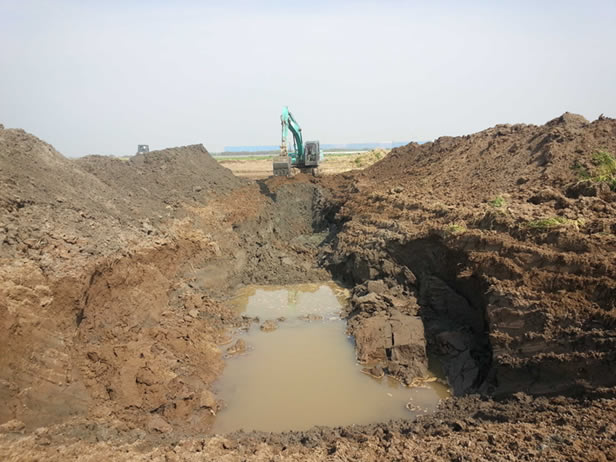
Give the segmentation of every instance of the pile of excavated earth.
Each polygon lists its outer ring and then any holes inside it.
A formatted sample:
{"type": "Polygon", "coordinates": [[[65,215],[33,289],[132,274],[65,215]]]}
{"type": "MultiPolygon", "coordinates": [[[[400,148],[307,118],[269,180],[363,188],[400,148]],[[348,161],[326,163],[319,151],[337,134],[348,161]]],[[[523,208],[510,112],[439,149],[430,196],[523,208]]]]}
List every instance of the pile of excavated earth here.
{"type": "Polygon", "coordinates": [[[215,161],[200,144],[140,154],[126,160],[97,156],[68,160],[48,144],[21,130],[0,128],[0,457],[4,460],[450,460],[616,460],[616,120],[602,117],[592,123],[568,112],[544,125],[499,125],[475,134],[400,147],[367,169],[319,178],[303,176],[252,181],[238,178],[215,161]],[[413,387],[435,371],[454,391],[435,413],[406,421],[275,434],[253,432],[213,435],[210,430],[223,403],[211,390],[223,369],[232,331],[248,323],[227,304],[234,291],[245,284],[283,284],[330,280],[342,281],[352,292],[346,312],[349,333],[355,337],[357,357],[372,375],[388,374],[413,387]]]}

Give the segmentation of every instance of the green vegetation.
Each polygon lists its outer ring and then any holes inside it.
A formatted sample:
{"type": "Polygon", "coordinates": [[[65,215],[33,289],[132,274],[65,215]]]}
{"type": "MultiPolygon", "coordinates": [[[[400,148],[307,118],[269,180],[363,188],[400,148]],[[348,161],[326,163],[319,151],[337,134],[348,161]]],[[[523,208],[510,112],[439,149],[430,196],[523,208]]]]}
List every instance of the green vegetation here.
{"type": "Polygon", "coordinates": [[[592,162],[594,168],[590,171],[576,161],[572,167],[579,181],[591,181],[597,183],[604,183],[608,184],[611,190],[616,191],[616,158],[610,153],[606,151],[597,151],[593,156],[592,162]]]}
{"type": "Polygon", "coordinates": [[[362,165],[362,159],[359,157],[358,157],[354,159],[354,162],[357,167],[361,167],[362,165]]]}
{"type": "Polygon", "coordinates": [[[213,156],[216,160],[220,162],[231,161],[240,161],[267,160],[271,160],[276,156],[270,156],[262,155],[260,156],[242,156],[238,157],[228,156],[213,156]]]}
{"type": "Polygon", "coordinates": [[[467,231],[467,229],[464,225],[456,224],[452,224],[447,226],[446,231],[447,232],[454,235],[463,233],[467,231]]]}
{"type": "Polygon", "coordinates": [[[534,229],[538,229],[542,230],[551,229],[557,228],[563,226],[571,226],[577,229],[585,224],[585,220],[581,218],[573,220],[563,217],[557,216],[530,221],[526,223],[526,227],[534,229]]]}
{"type": "Polygon", "coordinates": [[[339,152],[331,151],[323,151],[324,156],[325,158],[336,157],[334,158],[343,157],[349,157],[366,154],[370,152],[371,151],[352,151],[354,152],[348,151],[339,152]]]}
{"type": "Polygon", "coordinates": [[[562,226],[566,224],[568,220],[563,217],[548,217],[550,218],[545,218],[531,221],[526,224],[527,227],[535,229],[549,229],[556,228],[562,226]]]}
{"type": "Polygon", "coordinates": [[[506,201],[502,196],[498,196],[488,201],[489,205],[495,208],[500,208],[505,206],[506,205],[506,201]]]}
{"type": "Polygon", "coordinates": [[[616,158],[611,154],[606,151],[599,151],[593,155],[593,163],[596,168],[595,175],[592,180],[596,182],[607,183],[613,191],[616,191],[616,158]]]}

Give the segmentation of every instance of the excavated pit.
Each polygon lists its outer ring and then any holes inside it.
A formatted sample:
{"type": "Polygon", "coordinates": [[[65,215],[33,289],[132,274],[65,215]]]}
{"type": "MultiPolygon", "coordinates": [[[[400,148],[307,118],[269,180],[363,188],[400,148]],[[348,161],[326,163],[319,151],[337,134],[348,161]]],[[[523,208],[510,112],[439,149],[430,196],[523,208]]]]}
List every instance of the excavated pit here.
{"type": "Polygon", "coordinates": [[[402,147],[365,171],[317,179],[300,175],[292,179],[275,178],[255,183],[237,179],[198,146],[171,149],[124,160],[95,157],[71,161],[25,131],[0,128],[0,234],[1,258],[0,458],[64,460],[85,455],[112,460],[165,458],[260,459],[456,460],[565,459],[616,460],[615,358],[615,191],[594,177],[579,181],[580,168],[594,176],[597,149],[616,152],[616,122],[605,117],[591,123],[567,113],[543,126],[498,126],[473,135],[402,147]],[[435,377],[450,386],[454,395],[421,417],[355,425],[309,427],[287,432],[248,431],[216,436],[217,416],[225,414],[224,392],[216,389],[227,364],[251,357],[226,358],[237,344],[231,333],[257,325],[231,309],[232,293],[252,285],[320,284],[335,278],[349,289],[349,301],[341,313],[347,324],[331,338],[344,338],[347,357],[358,359],[364,377],[387,375],[412,391],[435,377]]]}
{"type": "MultiPolygon", "coordinates": [[[[262,204],[232,226],[233,239],[227,251],[190,242],[161,246],[138,256],[129,255],[95,268],[83,283],[84,293],[76,300],[73,318],[79,344],[88,345],[86,354],[76,362],[87,378],[77,405],[65,401],[39,404],[49,418],[23,417],[28,427],[58,422],[58,405],[70,410],[69,415],[82,415],[92,397],[122,406],[124,418],[143,422],[151,431],[166,432],[174,428],[186,432],[246,430],[306,430],[313,425],[343,425],[372,423],[387,419],[407,418],[433,411],[443,392],[416,397],[419,412],[410,412],[406,406],[414,390],[430,389],[436,378],[458,395],[494,389],[486,381],[490,372],[491,350],[485,316],[485,283],[472,276],[457,274],[466,257],[464,253],[448,249],[438,238],[386,243],[378,259],[349,254],[343,265],[336,261],[337,234],[345,225],[335,217],[339,207],[318,184],[301,179],[292,183],[263,182],[248,190],[252,203],[262,204]],[[223,360],[207,342],[212,335],[218,345],[225,345],[228,329],[250,329],[250,324],[221,307],[202,309],[207,293],[229,307],[228,294],[247,284],[287,284],[324,281],[333,277],[350,286],[350,299],[338,314],[348,321],[348,328],[326,328],[331,343],[355,370],[352,380],[338,384],[343,388],[364,390],[370,375],[390,382],[399,406],[368,406],[369,400],[356,406],[374,410],[363,413],[341,411],[308,421],[296,420],[241,419],[218,425],[216,416],[235,411],[234,393],[226,393],[225,386],[246,378],[240,374],[215,385],[231,355],[223,360]],[[164,386],[160,375],[174,371],[173,360],[184,355],[201,358],[196,363],[207,364],[205,370],[195,364],[182,366],[182,376],[164,386]],[[176,332],[180,343],[169,338],[163,350],[157,341],[160,324],[179,309],[179,318],[166,326],[167,332],[176,332]],[[355,340],[341,347],[339,340],[345,329],[355,340]],[[159,302],[168,292],[172,313],[159,302]],[[111,354],[117,366],[107,365],[111,354]],[[140,343],[130,343],[136,333],[140,343]],[[361,366],[353,364],[355,355],[361,366]],[[138,415],[146,410],[145,419],[138,415]]],[[[309,387],[291,398],[297,401],[310,392],[309,387]]],[[[266,365],[255,366],[263,375],[268,373],[266,365]]],[[[250,354],[238,361],[251,362],[250,354]]],[[[294,366],[304,367],[298,358],[294,366]]],[[[312,334],[312,345],[319,339],[312,334]]]]}
{"type": "Polygon", "coordinates": [[[217,414],[213,433],[227,433],[238,429],[268,431],[307,430],[316,425],[334,426],[376,423],[393,419],[412,418],[434,411],[441,399],[448,396],[447,388],[435,382],[429,382],[420,387],[408,388],[399,382],[383,376],[373,377],[355,360],[354,342],[346,334],[346,322],[340,318],[341,310],[347,302],[346,291],[333,282],[280,286],[259,286],[246,288],[234,301],[243,316],[249,318],[251,324],[234,338],[222,376],[214,385],[214,392],[225,401],[225,407],[217,414]]]}
{"type": "MultiPolygon", "coordinates": [[[[354,347],[361,351],[366,339],[355,337],[352,345],[345,337],[345,320],[325,322],[316,320],[303,329],[294,324],[298,322],[292,314],[276,311],[278,317],[287,318],[270,337],[283,343],[295,338],[286,329],[294,326],[298,335],[308,335],[300,348],[285,353],[298,356],[294,359],[284,355],[278,359],[272,354],[263,356],[257,350],[239,359],[228,359],[248,347],[242,342],[258,344],[265,351],[272,351],[265,334],[249,321],[241,327],[249,332],[246,339],[240,338],[240,348],[234,342],[226,354],[230,373],[213,386],[222,400],[217,413],[222,423],[215,421],[213,431],[248,430],[305,430],[314,425],[344,425],[373,423],[384,420],[403,418],[411,419],[432,411],[446,392],[447,376],[434,376],[428,369],[423,325],[419,319],[413,331],[396,340],[396,349],[413,349],[417,364],[407,364],[407,357],[391,358],[391,350],[386,353],[391,361],[388,368],[360,354],[356,365],[354,347]],[[291,377],[305,368],[322,381],[296,384],[296,390],[277,389],[289,381],[282,380],[285,372],[275,367],[278,361],[285,364],[291,377]],[[332,375],[318,369],[331,363],[333,357],[342,361],[341,368],[332,375]],[[300,359],[314,351],[326,355],[330,346],[332,357],[327,361],[316,358],[307,361],[300,359]],[[255,383],[255,390],[237,392],[232,392],[243,383],[255,383]],[[401,368],[409,368],[418,373],[404,377],[395,372],[401,368]],[[392,388],[388,391],[378,386],[370,376],[376,377],[392,388]],[[312,412],[293,412],[298,403],[310,407],[312,412]],[[272,383],[259,388],[258,383],[266,383],[269,368],[273,374],[272,383]],[[315,334],[316,325],[323,329],[322,343],[317,346],[319,336],[315,334]],[[294,406],[288,402],[273,400],[273,396],[290,399],[294,406]],[[328,379],[336,389],[327,392],[328,379]],[[361,391],[363,402],[352,390],[361,391]],[[247,378],[247,369],[257,375],[247,378]],[[261,361],[273,361],[269,367],[261,361]],[[233,360],[247,366],[234,365],[233,360]],[[308,403],[321,403],[312,407],[308,403]],[[384,398],[382,405],[375,405],[384,398]],[[262,406],[270,406],[269,412],[262,406]]],[[[260,183],[259,192],[274,204],[272,210],[234,228],[234,232],[249,239],[257,238],[244,259],[251,271],[244,271],[240,284],[266,283],[275,284],[327,280],[333,276],[344,280],[345,274],[321,270],[324,250],[330,248],[341,225],[334,220],[336,206],[328,200],[327,193],[319,186],[309,182],[300,181],[281,185],[260,183]],[[289,243],[290,247],[280,254],[271,245],[279,242],[289,243]]],[[[261,322],[273,318],[266,314],[276,299],[264,303],[259,313],[247,313],[248,318],[257,316],[261,322]]],[[[348,300],[334,317],[347,319],[350,305],[348,300]]],[[[318,311],[320,302],[317,298],[312,302],[318,311]]],[[[353,336],[354,330],[349,325],[348,332],[353,336]]]]}
{"type": "MultiPolygon", "coordinates": [[[[335,246],[337,232],[344,224],[335,220],[337,207],[317,184],[302,182],[271,186],[262,182],[259,191],[272,201],[275,207],[268,220],[257,219],[257,230],[251,222],[234,230],[241,234],[249,232],[258,236],[271,232],[275,240],[290,242],[292,246],[285,256],[277,255],[285,268],[295,260],[298,267],[328,266],[330,275],[347,283],[352,295],[340,313],[349,321],[348,332],[354,337],[357,359],[367,374],[396,381],[404,388],[428,387],[437,380],[450,387],[456,395],[478,391],[484,384],[490,368],[491,353],[481,291],[487,290],[470,278],[462,278],[454,271],[463,255],[448,250],[436,241],[416,241],[398,248],[392,242],[387,261],[402,269],[391,288],[380,279],[383,275],[372,274],[368,262],[355,262],[350,266],[329,266],[327,253],[335,246]],[[375,296],[383,304],[376,308],[360,300],[375,296]],[[409,300],[419,304],[416,312],[398,308],[408,305],[409,300]],[[367,271],[366,278],[358,277],[358,269],[367,271]]],[[[247,282],[289,283],[288,275],[258,270],[272,257],[259,246],[256,250],[256,268],[247,282]]],[[[246,429],[257,430],[307,429],[292,420],[289,427],[262,418],[259,424],[249,420],[246,429]]],[[[370,423],[370,416],[363,416],[356,421],[340,420],[333,408],[330,416],[314,420],[314,424],[370,423]]],[[[389,414],[390,418],[412,418],[413,414],[400,412],[400,408],[389,414]]],[[[227,406],[233,408],[233,396],[220,392],[227,406]]],[[[220,425],[217,429],[242,428],[241,423],[220,425]]],[[[374,421],[385,418],[388,414],[386,410],[373,416],[374,421]]],[[[434,398],[425,407],[433,410],[434,398]]]]}

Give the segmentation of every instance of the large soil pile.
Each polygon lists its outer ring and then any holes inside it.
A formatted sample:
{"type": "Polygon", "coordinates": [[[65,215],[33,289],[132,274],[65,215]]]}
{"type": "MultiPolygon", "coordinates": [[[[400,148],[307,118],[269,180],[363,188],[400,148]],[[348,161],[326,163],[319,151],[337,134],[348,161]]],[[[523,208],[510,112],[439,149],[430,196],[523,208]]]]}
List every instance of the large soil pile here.
{"type": "Polygon", "coordinates": [[[53,254],[54,244],[78,239],[83,243],[91,239],[98,244],[85,250],[100,253],[108,246],[115,247],[112,241],[105,243],[104,235],[98,234],[98,230],[128,223],[128,212],[111,188],[83,170],[77,165],[57,152],[52,146],[21,130],[0,128],[0,217],[3,225],[0,229],[0,243],[3,257],[25,255],[44,259],[53,254]],[[97,227],[91,226],[96,221],[97,227]]]}
{"type": "Polygon", "coordinates": [[[201,145],[174,148],[137,155],[126,160],[111,157],[93,156],[75,160],[66,159],[50,145],[23,130],[0,128],[0,215],[4,227],[0,229],[3,255],[26,254],[29,258],[56,259],[50,258],[61,244],[75,244],[72,254],[87,253],[92,255],[105,254],[125,248],[129,241],[138,241],[142,234],[151,234],[156,230],[150,222],[158,224],[186,216],[185,205],[197,206],[240,187],[245,183],[215,161],[201,145]]]}
{"type": "Polygon", "coordinates": [[[77,165],[98,178],[102,182],[110,187],[122,200],[125,206],[135,214],[146,217],[168,215],[170,210],[181,208],[185,203],[197,204],[206,202],[209,197],[228,193],[244,183],[210,156],[206,149],[201,144],[183,147],[166,149],[136,155],[126,160],[112,157],[96,156],[87,156],[76,160],[77,165]]]}
{"type": "MultiPolygon", "coordinates": [[[[603,118],[591,123],[579,115],[566,113],[542,126],[519,124],[513,125],[503,124],[471,135],[459,137],[442,137],[433,142],[422,144],[413,143],[393,150],[387,158],[365,170],[362,177],[384,182],[391,187],[400,184],[407,190],[417,189],[424,196],[431,194],[464,202],[485,200],[507,192],[517,193],[534,188],[558,188],[562,194],[567,194],[567,187],[581,181],[581,172],[594,170],[593,155],[599,151],[616,152],[616,126],[613,119],[603,118]]],[[[572,190],[568,195],[580,195],[572,190]]]]}

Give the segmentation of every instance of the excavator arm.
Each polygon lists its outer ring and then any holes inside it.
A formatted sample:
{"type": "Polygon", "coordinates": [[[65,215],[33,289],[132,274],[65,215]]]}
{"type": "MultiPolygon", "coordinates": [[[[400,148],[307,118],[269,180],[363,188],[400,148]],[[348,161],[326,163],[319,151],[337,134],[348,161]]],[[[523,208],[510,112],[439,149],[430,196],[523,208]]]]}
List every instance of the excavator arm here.
{"type": "Polygon", "coordinates": [[[299,125],[286,105],[283,109],[281,117],[282,135],[281,148],[286,145],[289,130],[292,133],[294,142],[294,152],[286,153],[292,157],[292,163],[302,162],[304,157],[304,147],[301,127],[299,125]]]}

